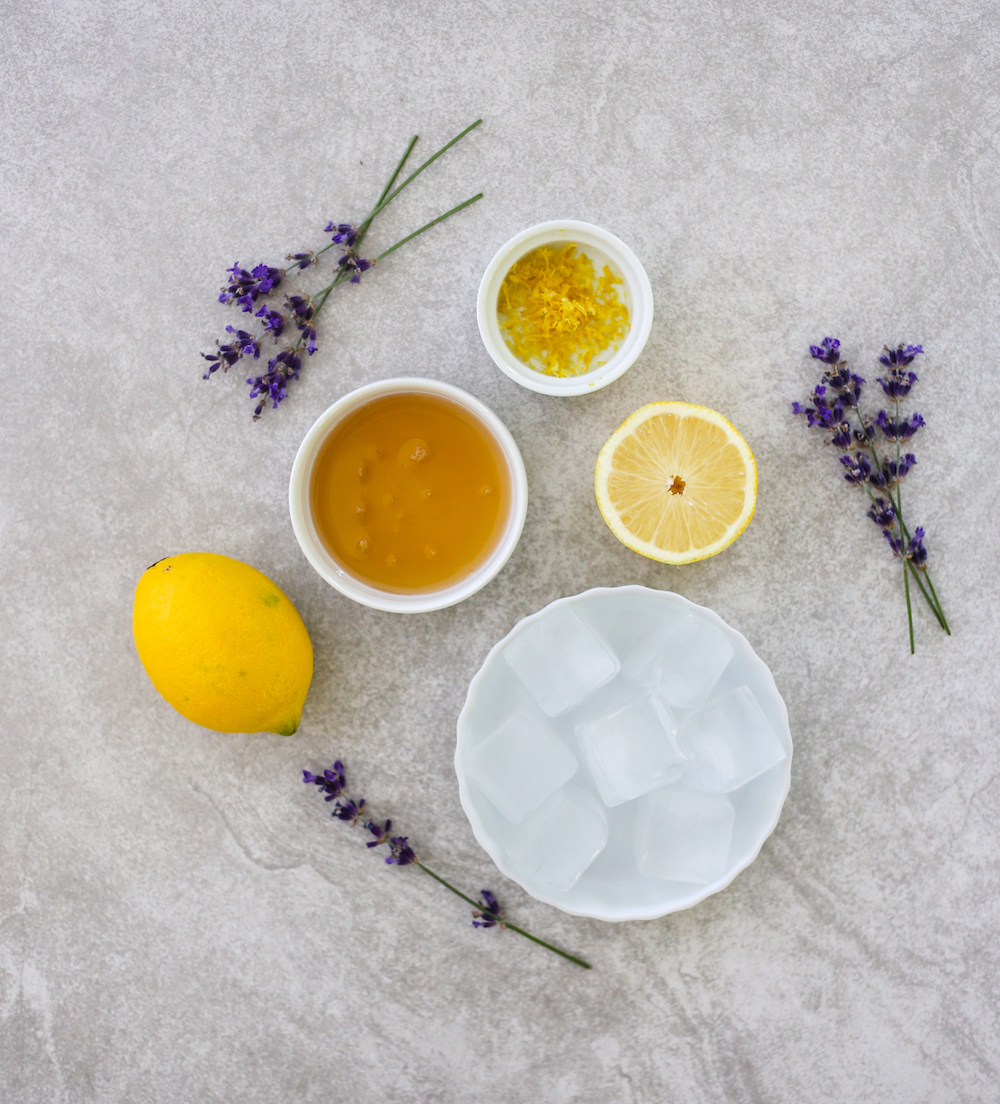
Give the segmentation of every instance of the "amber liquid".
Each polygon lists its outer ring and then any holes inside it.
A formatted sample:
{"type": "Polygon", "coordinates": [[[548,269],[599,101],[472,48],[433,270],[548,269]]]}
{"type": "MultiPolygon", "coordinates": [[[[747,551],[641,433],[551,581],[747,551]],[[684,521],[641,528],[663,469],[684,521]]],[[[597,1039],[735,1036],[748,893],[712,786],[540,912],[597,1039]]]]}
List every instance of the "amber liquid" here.
{"type": "Polygon", "coordinates": [[[493,434],[477,417],[451,401],[421,392],[403,392],[379,397],[352,412],[336,426],[322,446],[313,469],[310,493],[314,523],[327,549],[346,571],[370,585],[397,592],[439,589],[461,580],[475,570],[496,546],[507,524],[511,497],[507,462],[493,434]]]}

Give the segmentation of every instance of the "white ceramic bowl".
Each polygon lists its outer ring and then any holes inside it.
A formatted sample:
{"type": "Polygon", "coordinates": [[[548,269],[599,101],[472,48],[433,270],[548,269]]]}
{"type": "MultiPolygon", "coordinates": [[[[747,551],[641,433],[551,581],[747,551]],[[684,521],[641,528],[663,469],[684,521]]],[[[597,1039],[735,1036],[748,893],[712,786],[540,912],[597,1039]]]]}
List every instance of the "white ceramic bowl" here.
{"type": "Polygon", "coordinates": [[[481,281],[477,303],[478,325],[487,351],[501,370],[521,385],[537,392],[556,395],[575,395],[586,394],[605,386],[623,374],[638,358],[648,338],[653,318],[653,300],[650,282],[638,258],[622,241],[599,227],[583,222],[564,220],[543,223],[524,230],[505,244],[489,264],[481,281]],[[514,356],[502,337],[497,318],[497,302],[501,286],[511,266],[531,250],[552,243],[575,243],[599,268],[606,264],[623,279],[621,296],[630,314],[630,331],[622,345],[606,363],[583,374],[567,377],[556,377],[537,372],[514,356]]]}
{"type": "Polygon", "coordinates": [[[512,554],[522,533],[527,507],[527,479],[521,455],[511,434],[497,416],[480,401],[461,389],[436,380],[421,378],[394,378],[366,385],[342,397],[320,416],[303,439],[292,466],[289,491],[289,501],[292,524],[296,538],[311,565],[329,584],[354,601],[384,611],[404,613],[421,613],[444,608],[462,601],[479,591],[498,574],[512,554]],[[382,396],[409,392],[440,396],[468,410],[491,431],[506,461],[511,499],[505,531],[489,557],[469,576],[450,586],[439,589],[407,593],[397,593],[366,584],[349,573],[330,555],[317,531],[311,515],[310,490],[313,467],[322,445],[335,426],[348,414],[369,401],[382,396]]]}
{"type": "MultiPolygon", "coordinates": [[[[455,765],[462,804],[478,841],[501,870],[533,896],[570,913],[610,921],[650,919],[690,907],[729,884],[754,858],[776,825],[790,784],[792,744],[785,706],[768,669],[743,636],[712,612],[668,591],[630,586],[594,589],[555,602],[519,622],[490,652],[471,684],[459,721],[455,765]],[[633,826],[639,803],[634,801],[606,809],[610,842],[569,891],[554,891],[527,875],[508,859],[502,840],[511,829],[496,808],[467,777],[466,757],[519,706],[529,703],[527,692],[500,654],[507,645],[556,606],[566,605],[620,655],[626,654],[644,630],[661,618],[692,611],[722,631],[735,653],[712,696],[741,685],[749,686],[787,753],[787,758],[728,796],[736,809],[736,815],[725,874],[705,886],[643,878],[639,873],[632,852],[633,826]]],[[[561,717],[547,718],[549,724],[576,754],[580,763],[574,783],[592,786],[586,761],[575,742],[572,711],[561,717]]]]}

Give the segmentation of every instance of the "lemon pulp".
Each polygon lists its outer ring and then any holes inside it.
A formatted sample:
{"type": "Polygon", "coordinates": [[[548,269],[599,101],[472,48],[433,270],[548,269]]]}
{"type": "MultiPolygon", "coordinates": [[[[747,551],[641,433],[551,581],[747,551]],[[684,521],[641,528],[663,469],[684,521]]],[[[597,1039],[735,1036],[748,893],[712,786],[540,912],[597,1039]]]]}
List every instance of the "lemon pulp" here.
{"type": "Polygon", "coordinates": [[[595,471],[595,490],[601,514],[618,539],[638,553],[665,563],[682,564],[702,559],[722,551],[745,529],[755,509],[757,472],[752,454],[742,437],[723,416],[708,408],[680,402],[662,402],[645,405],[620,426],[600,451],[595,471]]]}

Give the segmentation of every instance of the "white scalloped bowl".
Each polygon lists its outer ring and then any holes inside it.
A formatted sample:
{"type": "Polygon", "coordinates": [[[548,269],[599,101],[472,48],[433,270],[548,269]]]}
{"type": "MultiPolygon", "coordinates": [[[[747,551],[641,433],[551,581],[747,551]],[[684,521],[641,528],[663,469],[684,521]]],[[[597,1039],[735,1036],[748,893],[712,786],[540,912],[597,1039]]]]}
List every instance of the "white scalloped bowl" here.
{"type": "MultiPolygon", "coordinates": [[[[502,872],[536,898],[572,914],[610,921],[651,919],[691,907],[724,888],[752,862],[775,827],[790,785],[792,748],[787,711],[767,666],[753,651],[746,639],[712,611],[671,592],[634,586],[597,588],[555,601],[537,613],[521,620],[491,651],[470,684],[467,699],[458,720],[455,760],[461,802],[477,839],[502,872]],[[511,712],[511,697],[526,699],[527,693],[502,657],[502,650],[527,628],[559,605],[567,605],[618,653],[625,652],[644,624],[651,625],[658,616],[676,616],[678,611],[693,612],[724,632],[735,653],[712,695],[740,685],[748,685],[788,754],[786,759],[728,796],[737,811],[725,874],[705,886],[651,879],[640,876],[632,854],[632,831],[637,801],[606,809],[610,842],[569,891],[553,891],[511,864],[500,841],[506,823],[496,808],[466,776],[465,756],[511,712]]],[[[547,719],[557,732],[570,723],[559,717],[547,719]]],[[[571,747],[575,738],[570,730],[561,733],[571,747]]],[[[588,772],[582,754],[578,774],[588,772]]]]}

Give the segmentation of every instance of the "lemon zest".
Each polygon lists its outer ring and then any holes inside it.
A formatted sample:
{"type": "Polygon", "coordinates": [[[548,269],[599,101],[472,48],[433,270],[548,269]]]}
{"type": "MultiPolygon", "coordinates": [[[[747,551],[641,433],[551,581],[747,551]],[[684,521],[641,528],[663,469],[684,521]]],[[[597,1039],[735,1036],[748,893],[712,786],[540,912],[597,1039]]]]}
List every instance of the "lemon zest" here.
{"type": "Polygon", "coordinates": [[[617,290],[623,281],[606,264],[598,277],[592,260],[572,243],[561,246],[540,246],[519,259],[508,271],[498,295],[498,322],[506,344],[518,359],[544,374],[561,377],[577,375],[606,363],[630,331],[629,313],[617,290]],[[592,365],[595,357],[606,352],[605,358],[592,365]]]}

